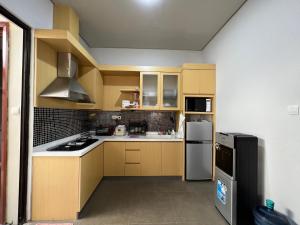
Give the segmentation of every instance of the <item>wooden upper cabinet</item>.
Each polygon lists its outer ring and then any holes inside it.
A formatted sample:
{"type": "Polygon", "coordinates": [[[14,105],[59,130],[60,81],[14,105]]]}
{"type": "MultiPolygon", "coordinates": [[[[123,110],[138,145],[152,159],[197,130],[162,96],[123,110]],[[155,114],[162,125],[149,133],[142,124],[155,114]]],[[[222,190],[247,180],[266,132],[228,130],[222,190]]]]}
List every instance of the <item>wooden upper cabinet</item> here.
{"type": "Polygon", "coordinates": [[[160,105],[160,73],[158,72],[142,72],[140,75],[140,105],[142,109],[147,109],[158,110],[160,105]]]}
{"type": "Polygon", "coordinates": [[[78,77],[77,78],[83,87],[87,92],[95,104],[87,103],[79,103],[58,98],[44,97],[39,96],[57,77],[57,56],[58,50],[47,43],[37,38],[35,40],[35,70],[34,93],[34,106],[37,107],[53,108],[68,109],[102,109],[103,93],[103,82],[102,77],[98,69],[92,65],[87,66],[79,65],[78,77]]]}
{"type": "Polygon", "coordinates": [[[123,142],[107,142],[105,143],[104,144],[104,176],[124,176],[125,153],[125,143],[123,142]]]}
{"type": "Polygon", "coordinates": [[[161,102],[160,109],[165,110],[179,110],[180,108],[180,74],[178,73],[161,73],[160,79],[161,81],[161,95],[160,93],[161,98],[161,102]]]}
{"type": "Polygon", "coordinates": [[[53,17],[53,28],[56,29],[61,29],[70,31],[77,40],[79,40],[79,18],[75,11],[70,7],[66,5],[58,4],[54,4],[53,17]]]}
{"type": "Polygon", "coordinates": [[[183,85],[182,83],[183,90],[183,94],[215,94],[216,81],[215,74],[215,70],[183,70],[182,75],[182,79],[183,85]]]}
{"type": "Polygon", "coordinates": [[[180,110],[180,73],[171,73],[163,72],[165,73],[155,72],[142,72],[140,75],[140,104],[142,109],[159,110],[180,110]]]}
{"type": "Polygon", "coordinates": [[[94,107],[93,105],[92,108],[97,109],[102,109],[103,95],[103,81],[102,76],[97,68],[89,67],[81,67],[79,71],[79,74],[78,81],[82,86],[88,94],[91,99],[94,103],[94,107]]]}

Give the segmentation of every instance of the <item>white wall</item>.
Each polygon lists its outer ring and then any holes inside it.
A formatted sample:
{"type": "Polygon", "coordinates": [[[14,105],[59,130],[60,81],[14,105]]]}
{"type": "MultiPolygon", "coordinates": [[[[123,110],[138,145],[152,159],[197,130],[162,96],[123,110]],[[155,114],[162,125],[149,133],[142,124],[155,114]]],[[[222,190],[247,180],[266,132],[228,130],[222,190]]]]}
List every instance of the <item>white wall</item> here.
{"type": "Polygon", "coordinates": [[[49,0],[0,0],[0,4],[21,20],[28,25],[33,28],[37,28],[52,29],[53,25],[53,5],[51,1],[49,0]]]}
{"type": "Polygon", "coordinates": [[[8,77],[8,139],[7,154],[8,152],[7,161],[7,196],[6,221],[10,223],[17,224],[18,222],[18,208],[19,186],[19,177],[20,155],[20,139],[21,117],[20,113],[21,103],[22,72],[23,36],[23,30],[19,27],[14,24],[15,23],[10,22],[4,17],[0,14],[0,21],[5,21],[9,22],[9,54],[8,77]]]}
{"type": "Polygon", "coordinates": [[[300,104],[300,31],[299,27],[300,15],[300,0],[249,0],[206,48],[202,53],[207,63],[217,63],[217,131],[235,131],[248,133],[256,135],[260,138],[260,158],[262,162],[261,167],[262,173],[260,186],[265,198],[274,199],[276,208],[282,212],[291,216],[300,225],[300,205],[298,192],[300,188],[300,131],[300,116],[288,116],[287,109],[288,104],[300,104]]]}
{"type": "Polygon", "coordinates": [[[184,63],[202,63],[202,55],[200,51],[191,51],[169,50],[165,50],[143,49],[133,49],[111,48],[90,48],[91,53],[100,64],[123,65],[153,66],[180,66],[184,63]]]}

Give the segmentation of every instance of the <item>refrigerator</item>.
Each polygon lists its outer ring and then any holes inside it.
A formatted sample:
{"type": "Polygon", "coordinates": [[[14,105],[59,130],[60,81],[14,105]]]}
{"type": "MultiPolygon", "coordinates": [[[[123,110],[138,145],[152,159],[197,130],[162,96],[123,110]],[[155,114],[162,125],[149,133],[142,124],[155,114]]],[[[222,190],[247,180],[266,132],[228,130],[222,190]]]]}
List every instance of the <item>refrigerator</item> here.
{"type": "Polygon", "coordinates": [[[213,137],[212,130],[212,122],[206,121],[202,121],[200,122],[186,122],[186,134],[185,138],[186,148],[186,180],[207,180],[212,179],[212,141],[213,137]]]}

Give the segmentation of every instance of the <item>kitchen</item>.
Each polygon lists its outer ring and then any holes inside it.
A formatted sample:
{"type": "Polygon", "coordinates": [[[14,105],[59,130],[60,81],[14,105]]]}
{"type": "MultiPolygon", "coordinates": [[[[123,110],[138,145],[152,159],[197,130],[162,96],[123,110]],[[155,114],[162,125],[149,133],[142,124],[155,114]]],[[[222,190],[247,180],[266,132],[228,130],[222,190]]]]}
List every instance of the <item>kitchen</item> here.
{"type": "MultiPolygon", "coordinates": [[[[78,18],[72,8],[57,3],[54,8],[54,30],[35,30],[36,49],[34,115],[32,179],[32,204],[31,217],[32,221],[73,220],[82,218],[83,223],[90,216],[82,216],[97,192],[105,182],[123,181],[133,185],[140,182],[143,192],[143,182],[152,184],[156,183],[180,185],[187,180],[203,180],[206,185],[214,185],[208,181],[214,180],[214,171],[215,109],[215,65],[207,64],[185,64],[180,67],[154,67],[98,65],[93,58],[76,39],[78,28],[66,27],[63,31],[61,19],[71,18],[68,24],[78,24],[78,18]],[[184,136],[186,126],[188,138],[186,148],[184,136]],[[208,143],[201,143],[203,138],[208,143]],[[189,121],[185,126],[185,121],[189,121]],[[132,177],[137,177],[131,181],[132,177]]],[[[159,217],[151,209],[149,215],[137,216],[127,221],[136,222],[143,220],[147,222],[161,222],[159,217]]],[[[166,222],[176,222],[186,219],[187,214],[170,217],[166,222]]],[[[214,209],[212,219],[222,224],[225,220],[214,209]]],[[[98,223],[104,223],[105,216],[100,214],[98,223]]],[[[154,189],[146,188],[149,192],[164,194],[154,189]]],[[[94,210],[103,208],[100,200],[94,210]]],[[[121,217],[118,222],[127,222],[121,217]]],[[[113,206],[107,210],[114,212],[113,206]]],[[[152,208],[160,207],[154,203],[152,208]]],[[[108,219],[107,223],[113,222],[108,219]]]]}
{"type": "MultiPolygon", "coordinates": [[[[283,178],[277,160],[285,157],[292,161],[287,155],[279,154],[279,149],[289,150],[293,139],[287,136],[288,144],[284,144],[270,124],[276,124],[282,121],[296,121],[299,114],[298,101],[291,97],[277,105],[278,112],[269,112],[276,100],[265,100],[270,93],[265,91],[265,86],[273,90],[266,75],[258,82],[257,74],[268,73],[264,70],[255,72],[248,66],[247,54],[240,49],[239,43],[255,37],[241,35],[242,28],[240,16],[247,18],[247,10],[258,16],[260,11],[250,10],[264,3],[241,1],[223,3],[216,1],[191,1],[184,6],[180,1],[143,0],[125,1],[121,3],[103,1],[86,4],[72,0],[44,0],[30,6],[47,5],[44,15],[51,21],[49,25],[33,25],[32,35],[30,84],[28,90],[28,120],[24,121],[24,107],[8,106],[9,121],[21,114],[22,136],[28,128],[28,140],[20,143],[20,158],[8,157],[8,175],[19,169],[20,174],[7,177],[8,185],[6,189],[2,179],[6,162],[5,149],[1,148],[1,158],[0,206],[5,205],[2,194],[8,191],[7,206],[0,209],[0,224],[5,220],[12,224],[28,222],[32,224],[56,223],[89,224],[154,224],[201,224],[264,225],[264,217],[271,220],[268,211],[284,224],[296,224],[298,214],[295,200],[288,194],[284,196],[278,191],[282,185],[295,181],[288,181],[283,178]],[[20,167],[12,169],[11,163],[20,161],[20,167]],[[12,191],[12,180],[20,182],[12,191]],[[28,144],[27,150],[23,146],[28,144]]],[[[2,5],[12,11],[21,8],[1,0],[1,12],[11,20],[16,19],[3,9],[2,5]]],[[[262,40],[257,37],[256,42],[249,44],[248,52],[258,55],[257,43],[262,40]]],[[[42,17],[40,21],[28,21],[21,12],[14,12],[30,24],[45,21],[42,17]]],[[[253,30],[253,24],[247,24],[249,31],[253,30]]],[[[8,135],[9,144],[14,140],[8,135]]],[[[285,167],[292,168],[293,162],[285,167]]],[[[257,69],[263,66],[257,62],[257,69]]],[[[269,5],[279,7],[274,2],[269,5]]],[[[274,19],[273,11],[268,8],[274,19]]],[[[266,46],[273,44],[264,42],[266,46]]]]}
{"type": "MultiPolygon", "coordinates": [[[[75,54],[57,52],[60,42],[50,39],[56,31],[36,30],[36,36],[37,48],[35,113],[34,131],[33,171],[32,182],[32,220],[57,220],[76,219],[103,177],[118,176],[171,176],[182,177],[178,180],[185,180],[184,119],[184,115],[192,121],[207,121],[210,141],[206,156],[203,160],[208,162],[205,168],[207,174],[203,177],[190,179],[213,180],[213,135],[215,79],[215,65],[185,65],[181,68],[147,67],[121,67],[117,66],[105,67],[99,71],[95,68],[79,65],[79,72],[78,83],[74,78],[75,74],[68,74],[68,71],[77,71],[75,54]],[[207,84],[201,86],[195,85],[194,90],[190,89],[192,76],[197,79],[201,79],[207,84]],[[58,53],[57,68],[50,62],[46,62],[42,54],[53,52],[52,58],[46,58],[55,62],[58,53]],[[183,104],[188,104],[187,111],[183,113],[181,109],[183,104]],[[48,74],[43,71],[57,70],[57,78],[53,72],[48,74]],[[60,185],[53,189],[47,187],[53,183],[60,185]],[[70,165],[66,167],[66,156],[70,161],[70,165]],[[68,108],[72,109],[57,109],[53,107],[68,108]],[[81,91],[87,89],[87,94],[81,91]],[[65,99],[69,96],[75,99],[65,99]],[[52,207],[58,204],[62,207],[52,207]],[[82,132],[86,131],[83,138],[82,132]],[[58,171],[61,176],[57,176],[58,171]],[[70,183],[74,185],[65,185],[70,183]]],[[[67,37],[70,45],[77,43],[67,37]]]]}

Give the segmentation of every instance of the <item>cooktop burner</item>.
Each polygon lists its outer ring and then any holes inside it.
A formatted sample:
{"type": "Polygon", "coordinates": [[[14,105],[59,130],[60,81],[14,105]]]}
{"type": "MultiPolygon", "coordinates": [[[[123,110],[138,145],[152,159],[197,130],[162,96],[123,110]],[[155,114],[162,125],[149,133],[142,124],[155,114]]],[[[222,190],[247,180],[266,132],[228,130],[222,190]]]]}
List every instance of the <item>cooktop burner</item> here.
{"type": "Polygon", "coordinates": [[[68,142],[61,145],[57,146],[53,148],[47,149],[47,151],[76,151],[81,150],[98,141],[98,139],[80,138],[81,139],[77,139],[74,141],[68,142]]]}

